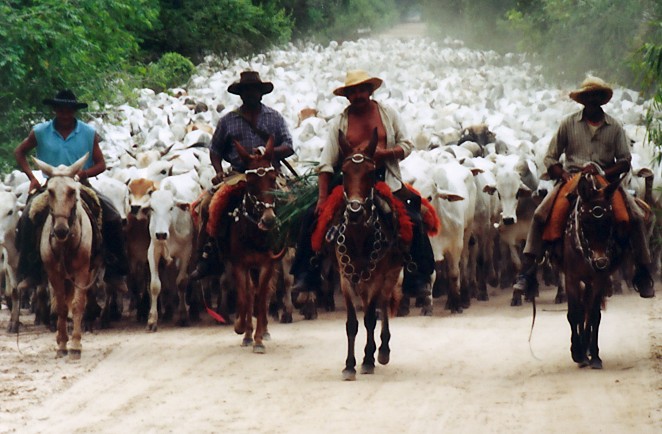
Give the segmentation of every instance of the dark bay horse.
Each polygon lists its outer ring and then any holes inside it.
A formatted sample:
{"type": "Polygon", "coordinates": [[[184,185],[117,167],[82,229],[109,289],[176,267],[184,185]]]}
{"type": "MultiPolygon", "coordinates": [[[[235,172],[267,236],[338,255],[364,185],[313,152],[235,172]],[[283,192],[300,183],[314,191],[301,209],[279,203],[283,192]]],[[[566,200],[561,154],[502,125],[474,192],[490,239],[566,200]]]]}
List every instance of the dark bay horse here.
{"type": "Polygon", "coordinates": [[[272,240],[270,232],[278,227],[275,212],[275,200],[272,193],[276,188],[277,172],[271,164],[274,150],[273,137],[270,137],[263,153],[249,154],[239,142],[235,141],[234,145],[240,157],[247,168],[245,172],[246,177],[245,190],[239,206],[233,213],[234,219],[230,224],[229,239],[229,248],[226,252],[227,259],[231,266],[237,290],[237,315],[234,326],[236,334],[244,334],[242,346],[253,344],[253,353],[265,353],[264,339],[268,339],[267,324],[268,303],[270,298],[270,283],[276,261],[280,260],[284,251],[278,254],[273,253],[271,244],[272,240]],[[254,311],[257,319],[254,337],[252,318],[254,311]]]}
{"type": "Polygon", "coordinates": [[[567,316],[571,329],[571,349],[572,359],[581,367],[590,366],[595,369],[602,369],[598,345],[598,332],[601,319],[601,312],[609,282],[611,273],[617,269],[622,259],[622,249],[617,237],[618,233],[611,204],[612,196],[616,192],[621,180],[602,186],[597,178],[591,175],[582,175],[577,188],[574,207],[568,219],[564,239],[562,267],[565,275],[565,282],[568,304],[568,312],[567,316]]]}
{"type": "Polygon", "coordinates": [[[396,307],[401,297],[397,284],[403,265],[403,253],[397,236],[396,217],[392,214],[385,214],[377,205],[377,200],[384,200],[375,189],[376,179],[376,165],[372,158],[378,145],[376,128],[366,150],[354,150],[340,131],[339,142],[344,159],[342,163],[343,185],[343,203],[333,220],[337,233],[333,242],[329,242],[333,248],[339,271],[342,291],[347,307],[346,331],[348,340],[348,349],[343,376],[344,380],[356,380],[355,338],[358,332],[358,323],[353,297],[359,295],[365,312],[364,321],[367,332],[367,340],[361,372],[365,374],[374,374],[376,345],[374,335],[377,319],[377,307],[381,310],[382,325],[378,361],[385,366],[390,360],[390,347],[389,315],[396,307]]]}

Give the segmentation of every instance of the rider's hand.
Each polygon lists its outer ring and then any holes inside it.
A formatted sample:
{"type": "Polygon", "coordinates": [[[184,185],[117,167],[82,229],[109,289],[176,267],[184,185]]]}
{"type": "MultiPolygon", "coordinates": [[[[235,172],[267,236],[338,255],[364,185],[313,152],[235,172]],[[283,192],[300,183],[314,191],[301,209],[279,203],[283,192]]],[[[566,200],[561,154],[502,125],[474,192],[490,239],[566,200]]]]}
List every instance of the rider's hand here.
{"type": "Polygon", "coordinates": [[[326,201],[326,197],[319,197],[319,198],[316,205],[315,212],[316,215],[320,215],[320,214],[322,211],[324,202],[326,201]]]}
{"type": "Polygon", "coordinates": [[[36,178],[34,178],[30,180],[29,188],[28,192],[31,193],[34,191],[36,191],[41,185],[38,179],[36,178]]]}
{"type": "Polygon", "coordinates": [[[583,168],[582,171],[583,174],[596,175],[598,175],[598,171],[596,166],[593,164],[589,164],[583,168]]]}
{"type": "Polygon", "coordinates": [[[565,183],[571,180],[573,176],[571,173],[570,173],[566,171],[563,171],[561,175],[561,180],[565,183]]]}
{"type": "Polygon", "coordinates": [[[81,182],[87,179],[88,177],[86,170],[81,170],[77,172],[76,176],[78,177],[78,181],[81,182]]]}
{"type": "Polygon", "coordinates": [[[217,173],[212,179],[211,181],[212,185],[216,185],[220,183],[223,179],[224,178],[223,173],[217,173]]]}

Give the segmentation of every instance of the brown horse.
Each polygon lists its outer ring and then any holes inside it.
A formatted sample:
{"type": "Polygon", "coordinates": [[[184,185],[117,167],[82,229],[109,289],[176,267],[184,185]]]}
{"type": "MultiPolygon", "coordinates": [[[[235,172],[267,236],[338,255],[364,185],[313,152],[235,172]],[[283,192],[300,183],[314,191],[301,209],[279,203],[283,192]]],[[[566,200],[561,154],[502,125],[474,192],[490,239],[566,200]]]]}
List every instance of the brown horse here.
{"type": "Polygon", "coordinates": [[[80,183],[73,178],[83,166],[88,156],[87,154],[68,167],[63,165],[54,167],[34,158],[36,165],[48,178],[46,189],[49,214],[41,231],[40,252],[52,293],[53,309],[57,314],[57,358],[69,354],[70,359],[79,359],[81,355],[81,324],[86,303],[88,289],[96,280],[99,264],[93,256],[93,224],[83,206],[80,191],[80,183]],[[73,326],[72,341],[68,348],[67,318],[70,310],[73,318],[73,326]]]}
{"type": "Polygon", "coordinates": [[[377,206],[377,201],[385,201],[375,190],[376,181],[374,155],[377,144],[377,133],[375,128],[371,141],[365,150],[355,150],[347,141],[343,133],[339,131],[339,142],[344,159],[342,163],[344,202],[335,217],[334,224],[337,231],[332,242],[327,235],[327,242],[333,246],[341,281],[341,289],[346,303],[347,313],[346,331],[348,340],[348,350],[342,379],[351,381],[356,379],[355,339],[358,332],[358,321],[352,296],[357,295],[361,298],[364,313],[364,322],[367,332],[367,339],[361,373],[374,374],[376,345],[374,335],[377,319],[377,308],[381,309],[382,328],[378,359],[379,363],[386,365],[390,358],[390,347],[389,315],[402,297],[397,285],[403,266],[403,253],[397,236],[395,218],[392,213],[387,214],[377,206]]]}
{"type": "Polygon", "coordinates": [[[617,232],[611,202],[612,196],[620,184],[620,179],[601,188],[597,179],[591,175],[582,175],[577,188],[577,198],[567,223],[564,238],[562,268],[565,275],[565,282],[568,304],[568,312],[567,316],[571,329],[571,349],[572,359],[581,367],[590,366],[595,369],[602,369],[602,362],[599,356],[598,333],[601,316],[601,310],[609,283],[611,273],[618,268],[622,258],[622,250],[617,238],[617,232]]]}
{"type": "Polygon", "coordinates": [[[233,212],[234,220],[231,224],[227,257],[232,269],[237,289],[237,315],[234,326],[236,334],[244,334],[242,346],[253,344],[253,353],[265,353],[265,348],[262,340],[270,338],[267,329],[267,318],[270,287],[269,285],[274,269],[275,262],[281,258],[284,251],[279,254],[274,254],[271,249],[271,231],[277,227],[273,191],[276,187],[277,172],[271,164],[274,150],[273,137],[270,137],[262,154],[249,154],[239,142],[235,141],[234,145],[240,157],[247,168],[245,191],[239,207],[233,212]],[[254,336],[252,318],[254,310],[254,302],[257,321],[254,336]]]}

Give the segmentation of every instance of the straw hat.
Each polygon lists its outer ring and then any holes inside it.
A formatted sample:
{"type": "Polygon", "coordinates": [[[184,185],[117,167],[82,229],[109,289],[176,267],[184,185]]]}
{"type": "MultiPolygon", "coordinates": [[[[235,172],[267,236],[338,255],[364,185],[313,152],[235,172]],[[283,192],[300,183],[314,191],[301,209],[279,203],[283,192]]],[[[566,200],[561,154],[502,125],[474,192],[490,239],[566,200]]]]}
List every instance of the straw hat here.
{"type": "Polygon", "coordinates": [[[341,96],[345,96],[346,89],[352,87],[367,83],[372,85],[373,91],[380,87],[384,80],[376,77],[371,77],[368,73],[362,70],[355,70],[347,72],[344,86],[342,86],[337,88],[332,92],[336,95],[341,96]]]}
{"type": "Polygon", "coordinates": [[[244,71],[240,73],[240,80],[233,83],[227,88],[228,92],[236,95],[240,95],[243,89],[250,87],[256,87],[260,88],[262,95],[267,94],[273,91],[274,85],[270,82],[265,82],[261,81],[260,77],[258,72],[254,71],[244,71]]]}
{"type": "Polygon", "coordinates": [[[570,92],[569,97],[575,101],[583,105],[586,105],[586,101],[585,97],[587,93],[593,93],[600,94],[601,98],[599,101],[600,106],[606,104],[611,98],[613,94],[613,89],[604,81],[598,77],[588,76],[582,83],[579,89],[570,92]]]}

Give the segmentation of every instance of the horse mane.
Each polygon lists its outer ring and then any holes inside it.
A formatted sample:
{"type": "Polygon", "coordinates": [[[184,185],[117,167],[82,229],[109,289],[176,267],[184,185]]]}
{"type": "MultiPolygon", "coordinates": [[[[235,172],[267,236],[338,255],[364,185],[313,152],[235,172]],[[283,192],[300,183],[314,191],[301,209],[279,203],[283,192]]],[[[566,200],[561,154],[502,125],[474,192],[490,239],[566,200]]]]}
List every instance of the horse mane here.
{"type": "MultiPolygon", "coordinates": [[[[322,246],[325,238],[327,228],[340,208],[344,199],[343,192],[344,194],[343,186],[340,185],[335,187],[324,203],[322,211],[319,216],[311,240],[311,244],[314,251],[318,252],[322,250],[322,246]]],[[[385,182],[379,182],[374,185],[377,194],[387,201],[394,211],[396,216],[399,236],[404,243],[409,244],[413,238],[413,223],[409,217],[404,204],[394,196],[385,182]]]]}

